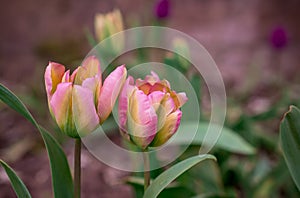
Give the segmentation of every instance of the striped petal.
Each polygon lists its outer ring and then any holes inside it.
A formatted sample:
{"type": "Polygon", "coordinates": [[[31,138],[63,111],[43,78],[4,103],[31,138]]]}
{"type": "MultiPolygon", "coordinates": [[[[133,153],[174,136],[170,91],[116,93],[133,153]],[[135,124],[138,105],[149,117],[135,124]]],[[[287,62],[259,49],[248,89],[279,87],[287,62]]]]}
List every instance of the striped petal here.
{"type": "Polygon", "coordinates": [[[149,99],[152,106],[154,107],[155,111],[157,111],[160,105],[162,100],[164,97],[165,93],[160,91],[155,91],[151,93],[148,96],[149,99]]]}
{"type": "Polygon", "coordinates": [[[128,101],[128,97],[129,99],[134,89],[133,82],[134,84],[134,80],[130,75],[125,82],[120,94],[119,100],[118,111],[119,117],[119,121],[120,127],[123,132],[126,132],[126,125],[127,117],[128,101]]]}
{"type": "Polygon", "coordinates": [[[127,71],[124,65],[117,67],[105,80],[102,87],[101,88],[100,95],[98,103],[98,113],[100,118],[100,122],[103,123],[107,118],[111,112],[114,105],[119,94],[126,79],[127,71]]]}
{"type": "Polygon", "coordinates": [[[175,109],[175,104],[173,100],[168,93],[164,95],[163,98],[156,111],[156,113],[158,117],[158,125],[157,130],[160,130],[164,125],[166,121],[167,116],[175,109]]]}
{"type": "Polygon", "coordinates": [[[96,129],[99,124],[99,118],[97,114],[93,98],[93,92],[88,88],[86,88],[76,85],[75,84],[73,89],[72,96],[72,103],[73,119],[79,136],[84,136],[90,133],[96,129]]]}
{"type": "Polygon", "coordinates": [[[72,117],[72,110],[71,106],[72,100],[72,83],[61,83],[59,84],[58,84],[57,88],[51,99],[50,104],[50,111],[55,119],[58,125],[63,132],[73,137],[76,132],[73,122],[72,117]]]}
{"type": "Polygon", "coordinates": [[[100,63],[98,59],[94,56],[90,56],[83,61],[82,66],[77,69],[74,83],[78,85],[81,85],[85,79],[89,78],[94,77],[97,75],[99,76],[101,83],[101,74],[100,63]]]}
{"type": "Polygon", "coordinates": [[[97,75],[101,76],[101,73],[100,62],[96,56],[89,56],[91,57],[87,57],[84,61],[83,60],[82,67],[86,69],[87,73],[87,77],[92,77],[97,75]]]}
{"type": "Polygon", "coordinates": [[[48,98],[49,100],[53,94],[56,90],[59,83],[60,83],[65,71],[65,67],[62,65],[57,63],[51,62],[49,62],[44,75],[46,90],[48,98]]]}
{"type": "Polygon", "coordinates": [[[151,104],[149,99],[148,96],[143,93],[143,91],[139,90],[136,87],[129,99],[129,107],[127,113],[127,122],[128,132],[130,135],[131,139],[135,144],[143,149],[145,148],[151,143],[155,136],[157,129],[157,116],[155,111],[151,104]]]}
{"type": "Polygon", "coordinates": [[[93,98],[94,104],[97,108],[99,95],[100,91],[100,87],[101,89],[99,82],[100,84],[100,78],[99,80],[98,75],[97,75],[94,77],[85,79],[82,84],[82,87],[89,89],[93,94],[93,98]]]}
{"type": "Polygon", "coordinates": [[[61,82],[64,82],[62,83],[67,82],[71,82],[70,79],[70,70],[67,70],[64,74],[61,80],[61,82]]]}
{"type": "Polygon", "coordinates": [[[104,20],[105,18],[103,14],[96,14],[95,18],[95,22],[94,27],[95,25],[95,33],[97,38],[99,42],[103,40],[105,37],[104,32],[105,24],[105,20],[104,20]]]}
{"type": "Polygon", "coordinates": [[[174,101],[176,106],[176,110],[177,109],[181,107],[186,103],[188,99],[185,93],[186,92],[175,93],[177,92],[174,91],[170,92],[170,94],[174,101]]]}
{"type": "Polygon", "coordinates": [[[177,98],[179,102],[179,107],[182,107],[188,100],[188,99],[185,92],[179,92],[181,93],[177,93],[177,98]]]}
{"type": "Polygon", "coordinates": [[[180,124],[182,113],[180,110],[176,110],[176,111],[167,116],[166,120],[162,128],[160,129],[155,137],[155,138],[151,144],[151,146],[155,147],[163,145],[166,142],[170,139],[177,130],[180,124]]]}

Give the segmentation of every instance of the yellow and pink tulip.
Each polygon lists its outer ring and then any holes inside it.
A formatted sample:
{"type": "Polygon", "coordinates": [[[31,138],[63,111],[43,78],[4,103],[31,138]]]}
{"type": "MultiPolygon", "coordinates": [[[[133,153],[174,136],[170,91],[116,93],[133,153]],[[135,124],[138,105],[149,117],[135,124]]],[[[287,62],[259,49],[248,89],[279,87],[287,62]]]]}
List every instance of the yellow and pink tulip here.
{"type": "Polygon", "coordinates": [[[52,116],[55,120],[62,132],[71,137],[76,138],[87,135],[96,129],[101,124],[105,121],[111,112],[121,89],[126,79],[127,72],[124,65],[117,67],[105,80],[102,85],[102,78],[99,60],[96,57],[92,56],[86,59],[71,75],[69,70],[65,71],[65,67],[59,63],[50,62],[46,69],[44,76],[49,108],[52,116]]]}
{"type": "Polygon", "coordinates": [[[121,134],[127,139],[142,149],[146,149],[148,147],[155,147],[163,145],[167,141],[169,140],[179,127],[182,115],[180,108],[187,100],[186,94],[184,92],[178,93],[172,90],[168,81],[166,80],[160,80],[156,73],[152,72],[151,75],[146,76],[145,80],[137,79],[135,83],[133,78],[129,76],[124,85],[119,98],[119,121],[121,134]]]}
{"type": "Polygon", "coordinates": [[[116,9],[111,12],[104,14],[96,14],[95,19],[94,26],[95,24],[95,34],[98,41],[99,42],[100,42],[109,37],[117,33],[120,35],[116,38],[112,38],[107,41],[101,45],[106,46],[102,49],[104,49],[111,53],[118,53],[123,49],[124,45],[124,37],[123,33],[119,33],[123,31],[124,27],[123,23],[123,19],[120,10],[116,9]]]}

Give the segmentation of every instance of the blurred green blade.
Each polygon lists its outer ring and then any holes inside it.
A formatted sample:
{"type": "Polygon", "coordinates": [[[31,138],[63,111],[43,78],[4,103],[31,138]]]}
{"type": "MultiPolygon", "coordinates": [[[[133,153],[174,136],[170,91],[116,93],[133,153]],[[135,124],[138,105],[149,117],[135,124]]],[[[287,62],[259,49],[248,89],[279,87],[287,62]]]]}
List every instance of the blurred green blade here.
{"type": "Polygon", "coordinates": [[[22,181],[16,174],[11,167],[4,162],[5,161],[0,160],[0,163],[2,167],[3,167],[7,174],[10,180],[12,186],[15,192],[16,193],[18,198],[31,198],[31,196],[28,190],[25,185],[22,181]]]}
{"type": "Polygon", "coordinates": [[[37,125],[36,124],[33,118],[30,113],[25,106],[16,95],[11,92],[10,90],[0,83],[0,100],[1,100],[10,107],[22,115],[32,123],[35,125],[37,125]]]}
{"type": "Polygon", "coordinates": [[[165,171],[156,178],[155,179],[150,185],[145,192],[144,197],[145,198],[156,198],[163,189],[168,186],[171,182],[186,171],[191,168],[195,165],[204,160],[209,159],[214,159],[215,161],[215,157],[211,155],[207,154],[205,155],[200,155],[189,158],[176,164],[165,171]]]}
{"type": "Polygon", "coordinates": [[[280,132],[281,144],[285,160],[292,177],[298,188],[300,191],[300,110],[296,107],[291,105],[289,110],[285,115],[281,123],[280,128],[280,132]]]}
{"type": "Polygon", "coordinates": [[[0,99],[10,107],[15,110],[26,118],[32,123],[34,124],[39,131],[45,143],[49,158],[52,176],[52,182],[54,194],[55,198],[73,198],[73,182],[70,170],[67,159],[62,149],[56,140],[52,136],[51,134],[41,127],[39,126],[30,113],[23,103],[11,91],[1,84],[0,85],[0,99]]]}
{"type": "MultiPolygon", "coordinates": [[[[178,131],[170,143],[173,144],[187,144],[192,143],[190,144],[198,145],[202,144],[203,141],[207,130],[209,125],[209,123],[201,122],[199,124],[196,122],[186,122],[181,124],[179,130],[183,132],[178,131]],[[197,128],[197,124],[198,126],[198,129],[195,136],[191,142],[190,138],[192,138],[190,136],[186,135],[188,133],[196,128],[197,128]]],[[[228,128],[224,127],[223,126],[221,134],[216,143],[215,147],[223,149],[232,152],[242,154],[254,154],[255,152],[255,148],[247,142],[240,136],[235,132],[228,128]]],[[[212,123],[212,127],[214,127],[213,125],[212,123]]]]}
{"type": "Polygon", "coordinates": [[[58,198],[73,198],[73,182],[70,170],[66,156],[62,149],[59,145],[57,141],[43,128],[39,127],[41,129],[39,129],[43,137],[46,147],[50,161],[51,170],[52,178],[52,183],[55,197],[58,198]]]}

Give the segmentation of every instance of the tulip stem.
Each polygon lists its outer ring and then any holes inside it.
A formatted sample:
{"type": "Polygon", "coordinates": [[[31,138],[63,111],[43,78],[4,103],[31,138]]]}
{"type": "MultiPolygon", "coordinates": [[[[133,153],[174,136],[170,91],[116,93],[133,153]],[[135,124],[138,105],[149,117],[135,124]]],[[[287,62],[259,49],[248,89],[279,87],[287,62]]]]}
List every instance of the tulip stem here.
{"type": "Polygon", "coordinates": [[[80,198],[81,192],[81,140],[80,138],[76,138],[75,140],[75,144],[74,161],[74,197],[76,198],[80,198]]]}
{"type": "Polygon", "coordinates": [[[144,167],[144,192],[150,184],[150,162],[147,148],[146,150],[143,151],[143,155],[144,167]]]}

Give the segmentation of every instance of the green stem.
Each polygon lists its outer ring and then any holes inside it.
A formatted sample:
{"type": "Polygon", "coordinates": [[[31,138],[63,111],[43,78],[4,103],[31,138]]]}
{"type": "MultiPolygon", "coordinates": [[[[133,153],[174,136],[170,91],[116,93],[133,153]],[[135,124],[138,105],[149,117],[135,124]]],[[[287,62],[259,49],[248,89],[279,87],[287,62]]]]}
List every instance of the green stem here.
{"type": "Polygon", "coordinates": [[[74,197],[76,198],[80,198],[81,190],[81,140],[82,139],[79,138],[75,139],[75,144],[74,161],[74,197]]]}
{"type": "Polygon", "coordinates": [[[150,163],[149,156],[147,150],[144,150],[143,153],[144,169],[144,192],[150,184],[150,163]]]}

